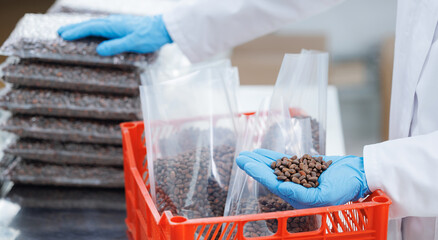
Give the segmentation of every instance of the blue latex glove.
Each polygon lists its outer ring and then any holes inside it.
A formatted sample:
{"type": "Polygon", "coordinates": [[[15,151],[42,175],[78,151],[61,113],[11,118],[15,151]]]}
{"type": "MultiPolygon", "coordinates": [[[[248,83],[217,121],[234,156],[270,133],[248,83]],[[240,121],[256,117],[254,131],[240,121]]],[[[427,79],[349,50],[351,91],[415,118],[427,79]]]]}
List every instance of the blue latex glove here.
{"type": "Polygon", "coordinates": [[[297,209],[345,204],[350,201],[355,201],[365,196],[370,193],[367,184],[364,171],[363,158],[354,156],[333,157],[329,156],[324,157],[325,162],[330,160],[334,161],[327,170],[322,173],[319,179],[319,186],[316,188],[306,188],[296,183],[279,181],[270,166],[272,162],[283,157],[291,157],[280,153],[264,149],[258,149],[252,152],[241,152],[236,160],[239,167],[267,188],[273,193],[279,196],[297,209]]]}
{"type": "Polygon", "coordinates": [[[162,46],[168,43],[172,43],[172,39],[169,35],[164,23],[161,15],[153,16],[114,15],[104,18],[91,20],[61,27],[58,31],[59,35],[66,40],[75,40],[90,36],[101,37],[111,39],[101,43],[96,49],[98,53],[103,56],[109,56],[125,52],[147,53],[156,51],[162,46]]]}

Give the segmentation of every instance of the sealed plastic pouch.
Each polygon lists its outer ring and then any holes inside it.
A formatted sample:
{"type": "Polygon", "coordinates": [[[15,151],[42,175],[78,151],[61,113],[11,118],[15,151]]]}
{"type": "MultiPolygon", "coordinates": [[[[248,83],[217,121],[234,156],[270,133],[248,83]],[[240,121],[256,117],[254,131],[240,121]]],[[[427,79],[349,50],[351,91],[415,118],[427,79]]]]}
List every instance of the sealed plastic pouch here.
{"type": "Polygon", "coordinates": [[[84,93],[65,91],[48,90],[40,89],[17,88],[19,89],[13,89],[0,98],[0,107],[8,110],[16,114],[23,114],[49,116],[64,117],[70,117],[96,119],[111,120],[136,120],[140,119],[140,101],[137,97],[110,95],[84,93]]]}
{"type": "Polygon", "coordinates": [[[27,159],[50,163],[63,164],[88,165],[123,166],[123,151],[121,146],[90,144],[67,143],[27,139],[22,139],[11,145],[4,150],[6,154],[10,154],[27,159]]]}
{"type": "Polygon", "coordinates": [[[124,184],[123,169],[119,168],[105,167],[82,166],[59,165],[38,163],[24,159],[18,158],[14,166],[8,172],[6,177],[16,184],[36,185],[59,186],[95,187],[110,188],[123,188],[124,184]]]}
{"type": "MultiPolygon", "coordinates": [[[[263,104],[255,115],[244,116],[240,117],[240,127],[238,138],[237,151],[251,151],[258,148],[264,148],[294,156],[300,157],[306,154],[313,155],[325,153],[325,114],[326,108],[325,104],[327,80],[328,54],[309,51],[304,51],[299,55],[286,54],[271,98],[263,104]],[[317,137],[312,127],[312,120],[317,123],[318,129],[317,137]]],[[[262,213],[279,211],[294,210],[292,206],[274,194],[234,164],[225,211],[225,216],[262,213]]],[[[282,228],[291,233],[303,232],[317,230],[320,225],[320,216],[309,215],[288,219],[287,226],[282,228]]],[[[245,223],[244,233],[245,237],[270,236],[279,231],[277,221],[274,219],[263,221],[245,223]]],[[[265,174],[275,174],[273,170],[265,174]]]]}
{"type": "MultiPolygon", "coordinates": [[[[47,186],[42,186],[23,185],[19,186],[14,186],[6,196],[6,200],[16,203],[25,208],[38,208],[63,210],[70,209],[77,211],[78,209],[89,210],[87,209],[112,210],[126,210],[126,204],[124,196],[124,189],[90,188],[71,188],[47,186]]],[[[89,223],[83,220],[82,216],[78,220],[79,223],[83,223],[85,227],[89,223]]],[[[59,214],[56,210],[55,212],[59,214]]]]}
{"type": "Polygon", "coordinates": [[[123,68],[145,67],[149,61],[153,60],[155,54],[124,53],[106,57],[98,55],[95,48],[105,39],[99,38],[86,38],[74,41],[65,41],[57,34],[57,30],[62,26],[81,22],[102,16],[82,14],[59,14],[26,14],[19,22],[14,30],[9,37],[4,43],[0,49],[0,54],[8,56],[17,56],[21,58],[40,59],[45,61],[49,61],[87,65],[92,65],[109,66],[123,68]]]}
{"type": "Polygon", "coordinates": [[[2,69],[4,80],[15,85],[27,87],[77,91],[86,92],[131,95],[139,95],[138,89],[140,81],[139,71],[131,70],[123,70],[115,68],[91,67],[40,62],[21,59],[21,60],[10,58],[2,69]]]}
{"type": "Polygon", "coordinates": [[[22,138],[29,138],[47,140],[54,140],[64,142],[88,143],[111,144],[122,145],[122,139],[119,126],[120,122],[110,121],[76,120],[78,119],[60,118],[51,118],[35,116],[22,116],[18,115],[10,117],[4,124],[0,126],[1,130],[13,133],[22,138]]]}
{"type": "Polygon", "coordinates": [[[230,176],[235,152],[236,124],[235,120],[236,116],[233,97],[235,91],[227,88],[227,81],[233,82],[238,80],[225,80],[229,75],[215,69],[206,68],[178,78],[151,85],[141,87],[142,107],[145,124],[145,136],[147,147],[147,158],[152,196],[160,213],[167,210],[176,215],[192,218],[222,216],[224,209],[230,176]]]}

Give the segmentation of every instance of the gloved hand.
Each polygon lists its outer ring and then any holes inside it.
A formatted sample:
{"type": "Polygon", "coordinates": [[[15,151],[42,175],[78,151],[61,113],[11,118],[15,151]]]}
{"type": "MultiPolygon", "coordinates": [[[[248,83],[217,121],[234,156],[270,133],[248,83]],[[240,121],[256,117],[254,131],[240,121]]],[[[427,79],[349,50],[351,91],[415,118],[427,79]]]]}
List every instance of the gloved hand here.
{"type": "Polygon", "coordinates": [[[125,52],[147,53],[156,51],[162,46],[168,43],[173,43],[165,26],[161,15],[151,16],[114,15],[104,18],[91,20],[61,27],[58,31],[59,35],[66,40],[76,40],[82,38],[91,36],[102,37],[110,39],[101,43],[96,49],[98,53],[103,56],[109,56],[125,52]]]}
{"type": "Polygon", "coordinates": [[[298,184],[291,182],[283,182],[279,181],[270,166],[272,162],[283,157],[291,157],[284,154],[264,149],[258,149],[251,152],[245,151],[240,153],[236,160],[239,167],[256,180],[266,187],[273,193],[279,196],[293,206],[298,209],[313,207],[318,207],[344,204],[350,201],[355,201],[365,196],[370,193],[367,184],[364,171],[363,158],[354,156],[333,157],[329,156],[324,157],[325,162],[330,160],[334,161],[327,170],[322,173],[319,179],[319,186],[316,188],[306,188],[298,184]]]}

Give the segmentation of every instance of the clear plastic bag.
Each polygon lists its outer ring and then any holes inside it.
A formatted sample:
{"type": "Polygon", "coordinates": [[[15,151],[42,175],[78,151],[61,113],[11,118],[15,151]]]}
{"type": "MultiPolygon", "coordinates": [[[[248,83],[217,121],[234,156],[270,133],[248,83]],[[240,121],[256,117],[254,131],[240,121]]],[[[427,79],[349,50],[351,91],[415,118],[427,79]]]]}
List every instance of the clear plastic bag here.
{"type": "Polygon", "coordinates": [[[142,73],[141,78],[142,85],[149,85],[161,83],[161,82],[174,79],[200,70],[209,68],[214,69],[225,74],[229,73],[231,71],[238,71],[233,69],[231,65],[231,61],[228,59],[223,59],[210,61],[206,61],[201,63],[193,64],[186,62],[185,58],[181,59],[179,55],[180,53],[178,49],[173,50],[175,51],[171,51],[165,56],[160,55],[157,60],[157,61],[150,65],[147,70],[142,73]],[[176,60],[172,59],[176,58],[176,60]]]}
{"type": "Polygon", "coordinates": [[[61,164],[90,165],[119,166],[123,166],[123,151],[121,146],[89,144],[65,143],[57,142],[26,139],[22,139],[7,147],[4,151],[5,153],[31,160],[35,160],[43,162],[61,164]]]}
{"type": "Polygon", "coordinates": [[[145,67],[149,61],[153,61],[155,54],[124,53],[113,56],[104,57],[97,54],[96,47],[105,39],[99,38],[86,38],[74,41],[65,41],[57,34],[57,30],[64,25],[77,23],[102,16],[82,14],[63,14],[26,14],[19,22],[14,30],[9,37],[4,43],[0,49],[0,54],[8,56],[17,56],[21,58],[40,59],[46,61],[50,61],[88,65],[110,66],[114,67],[125,68],[145,67]]]}
{"type": "Polygon", "coordinates": [[[67,117],[112,120],[137,120],[141,118],[140,102],[138,97],[120,96],[115,96],[64,91],[48,90],[39,89],[19,88],[18,89],[12,88],[9,92],[0,98],[0,107],[10,111],[15,114],[26,114],[46,116],[67,117]]]}
{"type": "Polygon", "coordinates": [[[95,0],[91,1],[87,0],[57,0],[49,9],[47,12],[50,13],[88,13],[111,14],[122,14],[145,15],[152,15],[161,14],[173,8],[177,3],[176,1],[162,0],[145,0],[99,0],[95,0]]]}
{"type": "Polygon", "coordinates": [[[86,143],[111,144],[122,145],[122,138],[119,126],[120,122],[108,121],[76,120],[77,119],[59,118],[51,118],[35,116],[18,116],[20,115],[9,118],[0,128],[1,130],[13,133],[22,138],[28,138],[66,142],[86,143]]]}
{"type": "Polygon", "coordinates": [[[21,60],[9,58],[6,64],[2,67],[3,77],[5,81],[13,84],[19,86],[38,88],[65,90],[70,90],[83,92],[119,94],[134,96],[139,94],[140,77],[138,71],[123,70],[114,68],[91,67],[40,62],[21,59],[21,60]]]}
{"type": "MultiPolygon", "coordinates": [[[[264,148],[291,155],[318,154],[325,154],[325,122],[328,61],[328,54],[309,51],[304,51],[300,54],[286,54],[271,98],[263,103],[256,115],[240,117],[237,151],[251,151],[258,148],[264,148]],[[318,131],[312,129],[312,118],[317,123],[318,131]]],[[[234,164],[225,211],[225,216],[293,210],[293,207],[277,196],[272,193],[234,164]]],[[[245,225],[244,232],[245,237],[264,236],[269,236],[278,231],[278,225],[276,219],[264,221],[250,222],[245,225]]],[[[310,215],[301,217],[289,218],[286,228],[290,233],[313,231],[319,228],[319,217],[310,215]]]]}
{"type": "MultiPolygon", "coordinates": [[[[285,116],[291,118],[291,126],[285,127],[290,129],[296,137],[296,145],[290,144],[296,151],[301,150],[295,154],[302,155],[306,153],[311,155],[320,154],[325,154],[325,149],[327,102],[328,62],[328,54],[322,52],[303,50],[301,54],[286,54],[284,58],[274,90],[270,105],[271,113],[275,111],[278,116],[285,116]],[[277,113],[282,111],[285,113],[279,115],[277,113]]],[[[293,153],[292,148],[289,152],[293,153]]]]}
{"type": "Polygon", "coordinates": [[[228,68],[220,69],[206,68],[175,79],[151,85],[140,87],[145,125],[145,136],[147,147],[147,158],[152,196],[160,213],[168,210],[174,214],[190,218],[222,216],[235,152],[236,107],[231,105],[235,104],[235,89],[227,87],[235,84],[238,80],[236,75],[229,74],[228,68]]]}
{"type": "Polygon", "coordinates": [[[90,187],[124,188],[124,180],[123,169],[119,168],[105,167],[77,166],[60,165],[37,163],[33,161],[29,161],[25,159],[17,158],[16,163],[13,168],[9,170],[7,178],[16,184],[35,185],[67,186],[90,187]]]}

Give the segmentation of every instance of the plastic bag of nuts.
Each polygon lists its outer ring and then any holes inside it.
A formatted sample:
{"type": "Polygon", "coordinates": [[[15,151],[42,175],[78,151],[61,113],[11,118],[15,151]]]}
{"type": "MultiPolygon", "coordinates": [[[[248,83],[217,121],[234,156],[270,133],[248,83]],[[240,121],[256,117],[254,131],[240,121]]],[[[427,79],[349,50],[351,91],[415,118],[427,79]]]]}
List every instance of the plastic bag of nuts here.
{"type": "Polygon", "coordinates": [[[121,146],[89,144],[67,143],[48,141],[25,139],[21,139],[7,147],[4,151],[5,153],[10,154],[31,160],[35,160],[43,162],[61,164],[92,165],[115,166],[123,166],[123,151],[121,146]]]}
{"type": "Polygon", "coordinates": [[[118,96],[112,96],[100,94],[93,94],[65,91],[47,90],[39,89],[20,88],[16,89],[12,89],[6,94],[0,97],[0,107],[10,111],[15,114],[22,114],[48,116],[84,118],[110,120],[136,120],[140,119],[140,102],[138,97],[118,96]]]}
{"type": "Polygon", "coordinates": [[[130,95],[138,96],[139,92],[140,74],[135,70],[122,70],[115,68],[91,67],[83,66],[48,63],[28,60],[9,58],[2,69],[4,80],[15,85],[27,87],[53,89],[78,91],[83,92],[104,93],[130,95]]]}
{"type": "Polygon", "coordinates": [[[50,118],[35,116],[22,116],[19,115],[10,117],[0,128],[2,130],[13,133],[22,138],[28,138],[48,140],[54,140],[64,142],[88,143],[111,144],[122,145],[122,138],[119,126],[120,122],[108,121],[102,121],[82,120],[63,118],[50,118]]]}
{"type": "Polygon", "coordinates": [[[107,167],[81,166],[58,165],[52,164],[37,163],[33,161],[29,161],[25,159],[17,158],[16,163],[9,171],[6,177],[10,180],[17,184],[65,186],[91,187],[114,188],[124,188],[124,180],[123,169],[119,168],[107,167]]]}
{"type": "Polygon", "coordinates": [[[38,208],[62,210],[68,209],[77,211],[78,209],[119,210],[126,210],[126,204],[124,196],[124,189],[92,188],[59,187],[47,186],[22,185],[20,186],[14,186],[8,194],[5,199],[18,204],[23,208],[38,208]]]}
{"type": "Polygon", "coordinates": [[[15,29],[4,43],[0,49],[0,54],[8,56],[17,56],[21,58],[40,59],[46,61],[50,61],[88,65],[110,66],[121,68],[127,68],[144,67],[155,58],[154,54],[123,53],[114,56],[106,57],[99,56],[96,51],[96,47],[105,39],[99,38],[87,38],[75,41],[65,41],[57,34],[57,30],[62,26],[77,23],[102,16],[85,14],[27,14],[20,20],[15,29]]]}
{"type": "Polygon", "coordinates": [[[226,87],[238,80],[234,74],[229,74],[229,69],[206,68],[175,79],[140,88],[145,125],[145,139],[147,147],[147,160],[149,171],[149,179],[152,196],[160,213],[167,210],[176,215],[192,218],[223,216],[224,209],[230,176],[235,153],[235,120],[236,114],[234,110],[236,106],[230,106],[236,102],[230,99],[235,97],[235,89],[226,87]]]}
{"type": "MultiPolygon", "coordinates": [[[[322,160],[318,158],[314,159],[309,155],[325,154],[325,132],[320,130],[325,129],[325,114],[326,108],[324,99],[327,82],[327,66],[328,58],[327,54],[304,51],[300,55],[285,55],[272,96],[260,109],[256,115],[242,116],[240,120],[238,138],[238,153],[245,150],[250,151],[259,148],[264,148],[291,155],[304,156],[291,159],[281,159],[274,163],[273,170],[265,174],[274,174],[274,168],[279,181],[291,181],[311,187],[317,187],[318,183],[316,178],[322,173],[322,160]],[[317,119],[315,123],[319,124],[316,131],[312,127],[312,119],[317,119]]],[[[250,214],[291,210],[295,209],[282,199],[274,195],[266,188],[248,175],[234,163],[225,211],[226,216],[233,215],[250,214]]],[[[270,220],[245,223],[244,233],[246,237],[269,236],[276,232],[278,226],[276,218],[270,220]]],[[[319,217],[311,215],[289,219],[285,227],[288,232],[293,233],[317,230],[320,226],[319,217]]]]}

